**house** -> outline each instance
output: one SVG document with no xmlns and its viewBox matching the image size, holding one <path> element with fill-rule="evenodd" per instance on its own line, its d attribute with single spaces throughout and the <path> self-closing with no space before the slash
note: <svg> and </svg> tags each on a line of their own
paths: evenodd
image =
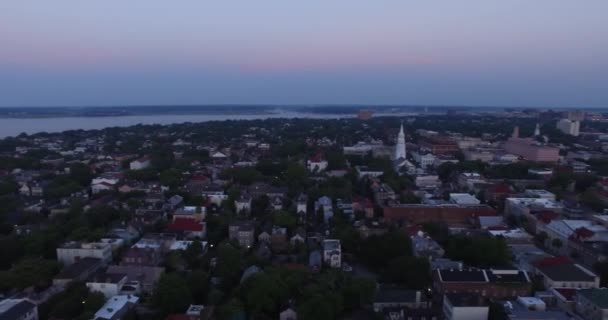
<svg viewBox="0 0 608 320">
<path fill-rule="evenodd" d="M 340 240 L 334 239 L 326 239 L 322 241 L 323 255 L 323 262 L 332 268 L 341 268 L 341 263 L 342 257 Z"/>
<path fill-rule="evenodd" d="M 101 260 L 104 265 L 111 261 L 112 257 L 112 249 L 110 244 L 101 242 L 84 243 L 78 242 L 68 242 L 56 249 L 57 256 L 57 260 L 65 266 L 68 266 L 84 258 L 90 257 L 91 258 L 97 258 Z"/>
<path fill-rule="evenodd" d="M 5 299 L 0 302 L 0 320 L 39 320 L 37 306 L 33 303 L 25 299 Z"/>
<path fill-rule="evenodd" d="M 191 219 L 195 221 L 199 222 L 204 220 L 206 215 L 206 207 L 202 206 L 185 206 L 178 209 L 173 212 L 173 222 L 177 219 Z"/>
<path fill-rule="evenodd" d="M 287 228 L 274 226 L 272 230 L 271 239 L 271 247 L 274 253 L 275 252 L 282 252 L 286 250 L 288 245 L 287 236 Z"/>
<path fill-rule="evenodd" d="M 298 227 L 295 231 L 290 240 L 291 245 L 294 246 L 299 243 L 304 244 L 306 241 L 306 232 L 304 228 L 300 227 Z"/>
<path fill-rule="evenodd" d="M 542 277 L 545 288 L 574 288 L 578 289 L 585 288 L 598 288 L 600 280 L 598 276 L 589 270 L 578 264 L 574 263 L 566 257 L 552 257 L 540 260 L 536 264 L 536 272 Z"/>
<path fill-rule="evenodd" d="M 296 212 L 301 216 L 306 216 L 307 212 L 307 210 L 308 200 L 307 195 L 303 194 L 300 194 L 297 199 L 296 204 Z"/>
<path fill-rule="evenodd" d="M 137 244 L 125 251 L 122 257 L 121 261 L 121 265 L 128 266 L 157 266 L 161 262 L 162 258 L 161 251 L 161 247 L 136 247 Z"/>
<path fill-rule="evenodd" d="M 387 184 L 386 183 L 382 183 L 376 186 L 372 186 L 373 193 L 375 202 L 379 205 L 384 205 L 386 201 L 391 200 L 395 200 L 397 199 L 396 194 L 392 188 Z"/>
<path fill-rule="evenodd" d="M 129 166 L 130 170 L 142 170 L 147 168 L 150 167 L 151 163 L 151 161 L 149 157 L 145 156 L 130 162 Z"/>
<path fill-rule="evenodd" d="M 258 240 L 260 243 L 269 244 L 271 240 L 271 233 L 270 233 L 266 231 L 262 231 L 258 236 Z"/>
<path fill-rule="evenodd" d="M 171 232 L 175 232 L 181 234 L 186 238 L 190 239 L 195 238 L 204 239 L 206 236 L 206 223 L 192 219 L 179 217 L 181 218 L 174 218 L 173 222 L 167 226 L 167 230 Z"/>
<path fill-rule="evenodd" d="M 220 206 L 222 202 L 228 198 L 228 195 L 224 192 L 223 188 L 219 186 L 214 184 L 209 184 L 211 185 L 207 185 L 202 188 L 201 195 L 206 198 L 213 204 Z"/>
<path fill-rule="evenodd" d="M 139 283 L 143 292 L 147 293 L 151 293 L 154 289 L 160 277 L 164 272 L 164 267 L 146 266 L 124 266 L 114 265 L 107 268 L 106 273 L 109 274 L 125 274 L 128 282 L 135 282 Z"/>
<path fill-rule="evenodd" d="M 272 209 L 276 211 L 279 211 L 283 209 L 283 201 L 281 197 L 274 197 L 271 202 Z"/>
<path fill-rule="evenodd" d="M 119 320 L 124 318 L 131 309 L 133 309 L 139 300 L 138 296 L 130 295 L 118 295 L 110 298 L 106 302 L 95 314 L 93 320 Z"/>
<path fill-rule="evenodd" d="M 480 201 L 474 196 L 467 193 L 450 193 L 449 196 L 449 200 L 451 203 L 463 205 L 479 205 Z"/>
<path fill-rule="evenodd" d="M 290 308 L 287 309 L 282 311 L 279 315 L 279 320 L 297 320 L 297 312 Z"/>
<path fill-rule="evenodd" d="M 359 180 L 365 177 L 378 177 L 384 174 L 384 171 L 380 170 L 375 170 L 370 168 L 366 166 L 355 166 L 358 176 Z"/>
<path fill-rule="evenodd" d="M 113 191 L 115 187 L 116 186 L 112 184 L 107 182 L 99 182 L 101 183 L 92 184 L 91 186 L 91 190 L 92 194 L 97 194 L 106 191 Z"/>
<path fill-rule="evenodd" d="M 232 241 L 237 241 L 239 245 L 245 248 L 251 248 L 254 243 L 254 236 L 255 228 L 252 222 L 238 222 L 229 225 L 229 239 Z"/>
<path fill-rule="evenodd" d="M 99 272 L 101 273 L 94 274 L 91 278 L 86 281 L 86 285 L 89 290 L 102 293 L 107 299 L 120 294 L 123 287 L 127 282 L 127 275 L 122 273 L 118 273 L 110 274 L 103 272 Z"/>
<path fill-rule="evenodd" d="M 413 254 L 418 257 L 424 257 L 432 260 L 443 257 L 445 252 L 443 248 L 434 240 L 423 232 L 419 230 L 416 234 L 411 236 Z"/>
<path fill-rule="evenodd" d="M 323 219 L 325 223 L 329 223 L 329 219 L 333 217 L 333 204 L 331 198 L 327 196 L 323 196 L 318 199 L 314 205 L 316 213 L 317 212 L 321 211 L 322 216 L 323 214 Z"/>
<path fill-rule="evenodd" d="M 316 250 L 309 252 L 309 267 L 315 272 L 320 270 L 322 266 L 322 255 L 320 251 Z"/>
<path fill-rule="evenodd" d="M 251 210 L 251 207 L 252 199 L 250 195 L 246 193 L 241 193 L 237 199 L 236 198 L 234 202 L 235 208 L 237 213 L 242 214 L 249 214 Z"/>
<path fill-rule="evenodd" d="M 364 220 L 366 221 L 355 221 L 354 226 L 357 230 L 361 238 L 365 239 L 370 236 L 375 235 L 379 236 L 385 234 L 388 230 L 388 226 L 378 221 Z"/>
<path fill-rule="evenodd" d="M 448 293 L 444 295 L 443 313 L 446 320 L 487 320 L 489 315 L 489 306 L 483 303 L 481 298 L 478 294 L 466 293 Z"/>
<path fill-rule="evenodd" d="M 310 172 L 318 172 L 323 171 L 327 168 L 328 164 L 328 161 L 323 158 L 322 154 L 319 153 L 309 158 L 307 162 L 307 167 Z"/>
<path fill-rule="evenodd" d="M 603 320 L 608 319 L 608 288 L 592 288 L 588 289 L 583 289 L 576 291 L 574 298 L 575 311 L 585 319 L 592 320 Z"/>
<path fill-rule="evenodd" d="M 25 196 L 30 196 L 31 194 L 31 190 L 29 186 L 25 183 L 23 183 L 19 188 L 19 194 Z"/>
<path fill-rule="evenodd" d="M 100 270 L 103 266 L 102 260 L 98 258 L 85 257 L 63 268 L 59 274 L 55 276 L 53 280 L 53 284 L 59 286 L 65 286 L 69 283 L 73 281 L 84 281 L 91 276 Z"/>
<path fill-rule="evenodd" d="M 377 291 L 373 300 L 373 310 L 376 312 L 381 312 L 387 308 L 394 308 L 398 307 L 401 308 L 405 307 L 415 309 L 422 307 L 425 302 L 425 296 L 423 292 L 418 290 L 412 290 L 381 287 Z"/>
</svg>

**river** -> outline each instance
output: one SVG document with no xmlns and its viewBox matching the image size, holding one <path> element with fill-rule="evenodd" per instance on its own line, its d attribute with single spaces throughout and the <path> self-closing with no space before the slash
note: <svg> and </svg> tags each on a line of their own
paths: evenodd
<svg viewBox="0 0 608 320">
<path fill-rule="evenodd" d="M 190 122 L 198 122 L 232 120 L 248 120 L 274 118 L 300 118 L 321 119 L 354 118 L 353 114 L 331 114 L 305 113 L 286 111 L 279 112 L 254 114 L 207 114 L 175 115 L 147 115 L 96 117 L 64 117 L 42 118 L 0 118 L 0 138 L 12 136 L 16 136 L 22 133 L 30 134 L 42 132 L 60 132 L 68 130 L 76 130 L 81 129 L 86 130 L 101 129 L 109 127 L 124 127 L 142 124 L 161 124 L 163 125 Z"/>
</svg>

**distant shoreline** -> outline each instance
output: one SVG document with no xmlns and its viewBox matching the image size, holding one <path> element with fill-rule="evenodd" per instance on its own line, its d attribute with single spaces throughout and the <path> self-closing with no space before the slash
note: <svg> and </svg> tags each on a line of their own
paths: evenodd
<svg viewBox="0 0 608 320">
<path fill-rule="evenodd" d="M 411 112 L 417 113 L 432 112 L 430 113 L 453 111 L 485 113 L 494 113 L 502 111 L 533 110 L 574 110 L 573 108 L 557 107 L 550 108 L 504 107 L 432 106 L 400 106 L 386 105 L 382 106 L 360 105 L 318 105 L 313 106 L 233 105 L 201 105 L 197 106 L 121 106 L 93 107 L 0 107 L 0 119 L 40 119 L 63 118 L 95 118 L 137 116 L 159 116 L 163 115 L 172 116 L 195 115 L 271 115 L 283 112 L 314 114 L 337 114 L 352 115 L 363 109 L 368 110 L 374 113 L 395 114 Z M 607 108 L 593 108 L 594 112 L 606 112 Z"/>
</svg>

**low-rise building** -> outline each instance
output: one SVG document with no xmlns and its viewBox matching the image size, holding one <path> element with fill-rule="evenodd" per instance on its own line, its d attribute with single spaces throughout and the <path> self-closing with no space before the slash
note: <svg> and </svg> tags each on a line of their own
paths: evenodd
<svg viewBox="0 0 608 320">
<path fill-rule="evenodd" d="M 489 306 L 483 303 L 481 298 L 478 294 L 470 293 L 448 293 L 444 295 L 443 303 L 443 311 L 444 319 L 449 320 L 487 320 L 489 315 Z"/>
<path fill-rule="evenodd" d="M 23 299 L 5 299 L 0 302 L 0 320 L 39 320 L 37 306 L 33 303 L 27 300 Z"/>
<path fill-rule="evenodd" d="M 342 257 L 340 240 L 334 239 L 326 239 L 322 241 L 323 253 L 323 259 L 324 263 L 333 268 L 341 268 L 341 263 Z"/>
<path fill-rule="evenodd" d="M 239 245 L 245 248 L 250 248 L 253 246 L 255 239 L 254 232 L 255 234 L 255 228 L 252 222 L 240 222 L 234 223 L 229 226 L 229 240 L 237 241 Z"/>
<path fill-rule="evenodd" d="M 479 269 L 470 268 L 466 269 L 441 269 L 434 271 L 433 275 L 434 279 L 434 286 L 437 291 L 441 293 L 474 293 L 484 297 L 499 299 L 512 298 L 519 296 L 526 296 L 530 294 L 532 288 L 532 284 L 527 272 L 516 269 Z"/>
<path fill-rule="evenodd" d="M 118 295 L 112 297 L 108 299 L 104 305 L 95 313 L 93 320 L 118 320 L 123 319 L 131 309 L 133 309 L 139 300 L 138 296 L 130 295 Z"/>
<path fill-rule="evenodd" d="M 127 282 L 127 275 L 123 273 L 116 273 L 110 274 L 103 272 L 94 275 L 86 281 L 86 285 L 89 290 L 102 293 L 107 299 L 120 294 L 123 287 Z"/>
<path fill-rule="evenodd" d="M 112 257 L 112 248 L 110 244 L 101 242 L 88 243 L 76 242 L 69 242 L 56 249 L 57 259 L 66 266 L 68 266 L 82 259 L 87 257 L 100 259 L 105 264 L 111 261 Z"/>
<path fill-rule="evenodd" d="M 576 291 L 574 298 L 575 311 L 585 319 L 590 320 L 604 320 L 608 319 L 608 288 L 594 288 L 590 289 L 583 289 Z"/>
</svg>

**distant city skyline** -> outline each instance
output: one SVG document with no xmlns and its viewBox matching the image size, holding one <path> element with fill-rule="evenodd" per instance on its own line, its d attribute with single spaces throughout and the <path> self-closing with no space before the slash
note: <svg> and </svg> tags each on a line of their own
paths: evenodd
<svg viewBox="0 0 608 320">
<path fill-rule="evenodd" d="M 56 0 L 48 3 L 6 0 L 0 13 L 0 107 L 39 106 L 86 106 L 248 104 L 305 105 L 309 104 L 432 105 L 595 108 L 608 106 L 608 22 L 605 18 L 608 0 L 589 0 L 584 3 L 546 0 L 487 1 L 481 0 L 411 2 L 391 0 L 382 3 L 358 0 L 288 2 L 271 0 L 259 2 L 241 1 L 215 3 L 191 0 L 176 3 L 157 0 L 107 1 Z"/>
</svg>

